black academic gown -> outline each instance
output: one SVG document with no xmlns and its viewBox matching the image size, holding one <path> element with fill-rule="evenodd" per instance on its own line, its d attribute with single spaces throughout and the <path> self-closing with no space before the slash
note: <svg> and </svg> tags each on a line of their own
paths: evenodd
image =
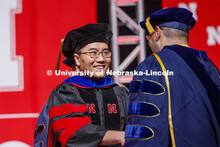
<svg viewBox="0 0 220 147">
<path fill-rule="evenodd" d="M 121 87 L 116 84 L 112 82 L 111 78 L 107 77 L 100 80 L 93 80 L 85 77 L 79 76 L 73 76 L 64 81 L 61 85 L 57 86 L 52 92 L 46 105 L 39 118 L 37 126 L 42 123 L 45 119 L 41 119 L 48 113 L 47 123 L 48 134 L 42 134 L 47 136 L 47 139 L 44 144 L 49 144 L 49 146 L 55 146 L 57 147 L 62 146 L 73 147 L 71 146 L 84 147 L 97 147 L 108 130 L 124 130 L 125 128 L 127 116 L 128 92 L 125 87 Z M 39 138 L 35 140 L 35 144 L 40 140 L 38 139 L 42 137 L 39 135 L 35 135 Z M 39 132 L 34 133 L 39 134 Z"/>
</svg>

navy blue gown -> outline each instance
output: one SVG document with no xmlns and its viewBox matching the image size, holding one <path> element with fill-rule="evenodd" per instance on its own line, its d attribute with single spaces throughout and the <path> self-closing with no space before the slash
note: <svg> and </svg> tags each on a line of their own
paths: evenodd
<svg viewBox="0 0 220 147">
<path fill-rule="evenodd" d="M 218 70 L 209 59 L 204 51 L 200 51 L 179 45 L 174 45 L 170 46 L 166 46 L 159 52 L 148 57 L 137 67 L 136 71 L 141 71 L 146 74 L 139 76 L 134 76 L 133 80 L 130 85 L 130 100 L 128 108 L 128 121 L 125 132 L 125 139 L 126 137 L 125 147 L 160 146 L 216 146 L 220 146 L 220 78 Z"/>
</svg>

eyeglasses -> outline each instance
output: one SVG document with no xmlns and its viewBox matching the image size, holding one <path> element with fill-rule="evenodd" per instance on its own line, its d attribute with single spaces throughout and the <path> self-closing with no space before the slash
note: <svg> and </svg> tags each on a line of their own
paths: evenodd
<svg viewBox="0 0 220 147">
<path fill-rule="evenodd" d="M 108 50 L 106 50 L 102 52 L 97 51 L 85 52 L 80 52 L 77 54 L 87 54 L 92 58 L 98 58 L 100 54 L 105 58 L 110 58 L 111 56 L 111 52 Z"/>
</svg>

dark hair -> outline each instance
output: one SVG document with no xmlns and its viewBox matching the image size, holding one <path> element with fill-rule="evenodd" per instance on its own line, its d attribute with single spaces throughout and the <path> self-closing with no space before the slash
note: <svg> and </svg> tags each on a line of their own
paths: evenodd
<svg viewBox="0 0 220 147">
<path fill-rule="evenodd" d="M 72 71 L 75 71 L 76 69 L 76 65 L 75 61 L 72 65 Z"/>
</svg>

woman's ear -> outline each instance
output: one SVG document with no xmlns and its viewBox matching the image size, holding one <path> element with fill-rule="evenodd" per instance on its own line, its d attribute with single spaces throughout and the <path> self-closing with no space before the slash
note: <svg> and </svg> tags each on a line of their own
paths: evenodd
<svg viewBox="0 0 220 147">
<path fill-rule="evenodd" d="M 73 57 L 77 66 L 80 66 L 79 55 L 78 54 L 74 54 Z"/>
</svg>

